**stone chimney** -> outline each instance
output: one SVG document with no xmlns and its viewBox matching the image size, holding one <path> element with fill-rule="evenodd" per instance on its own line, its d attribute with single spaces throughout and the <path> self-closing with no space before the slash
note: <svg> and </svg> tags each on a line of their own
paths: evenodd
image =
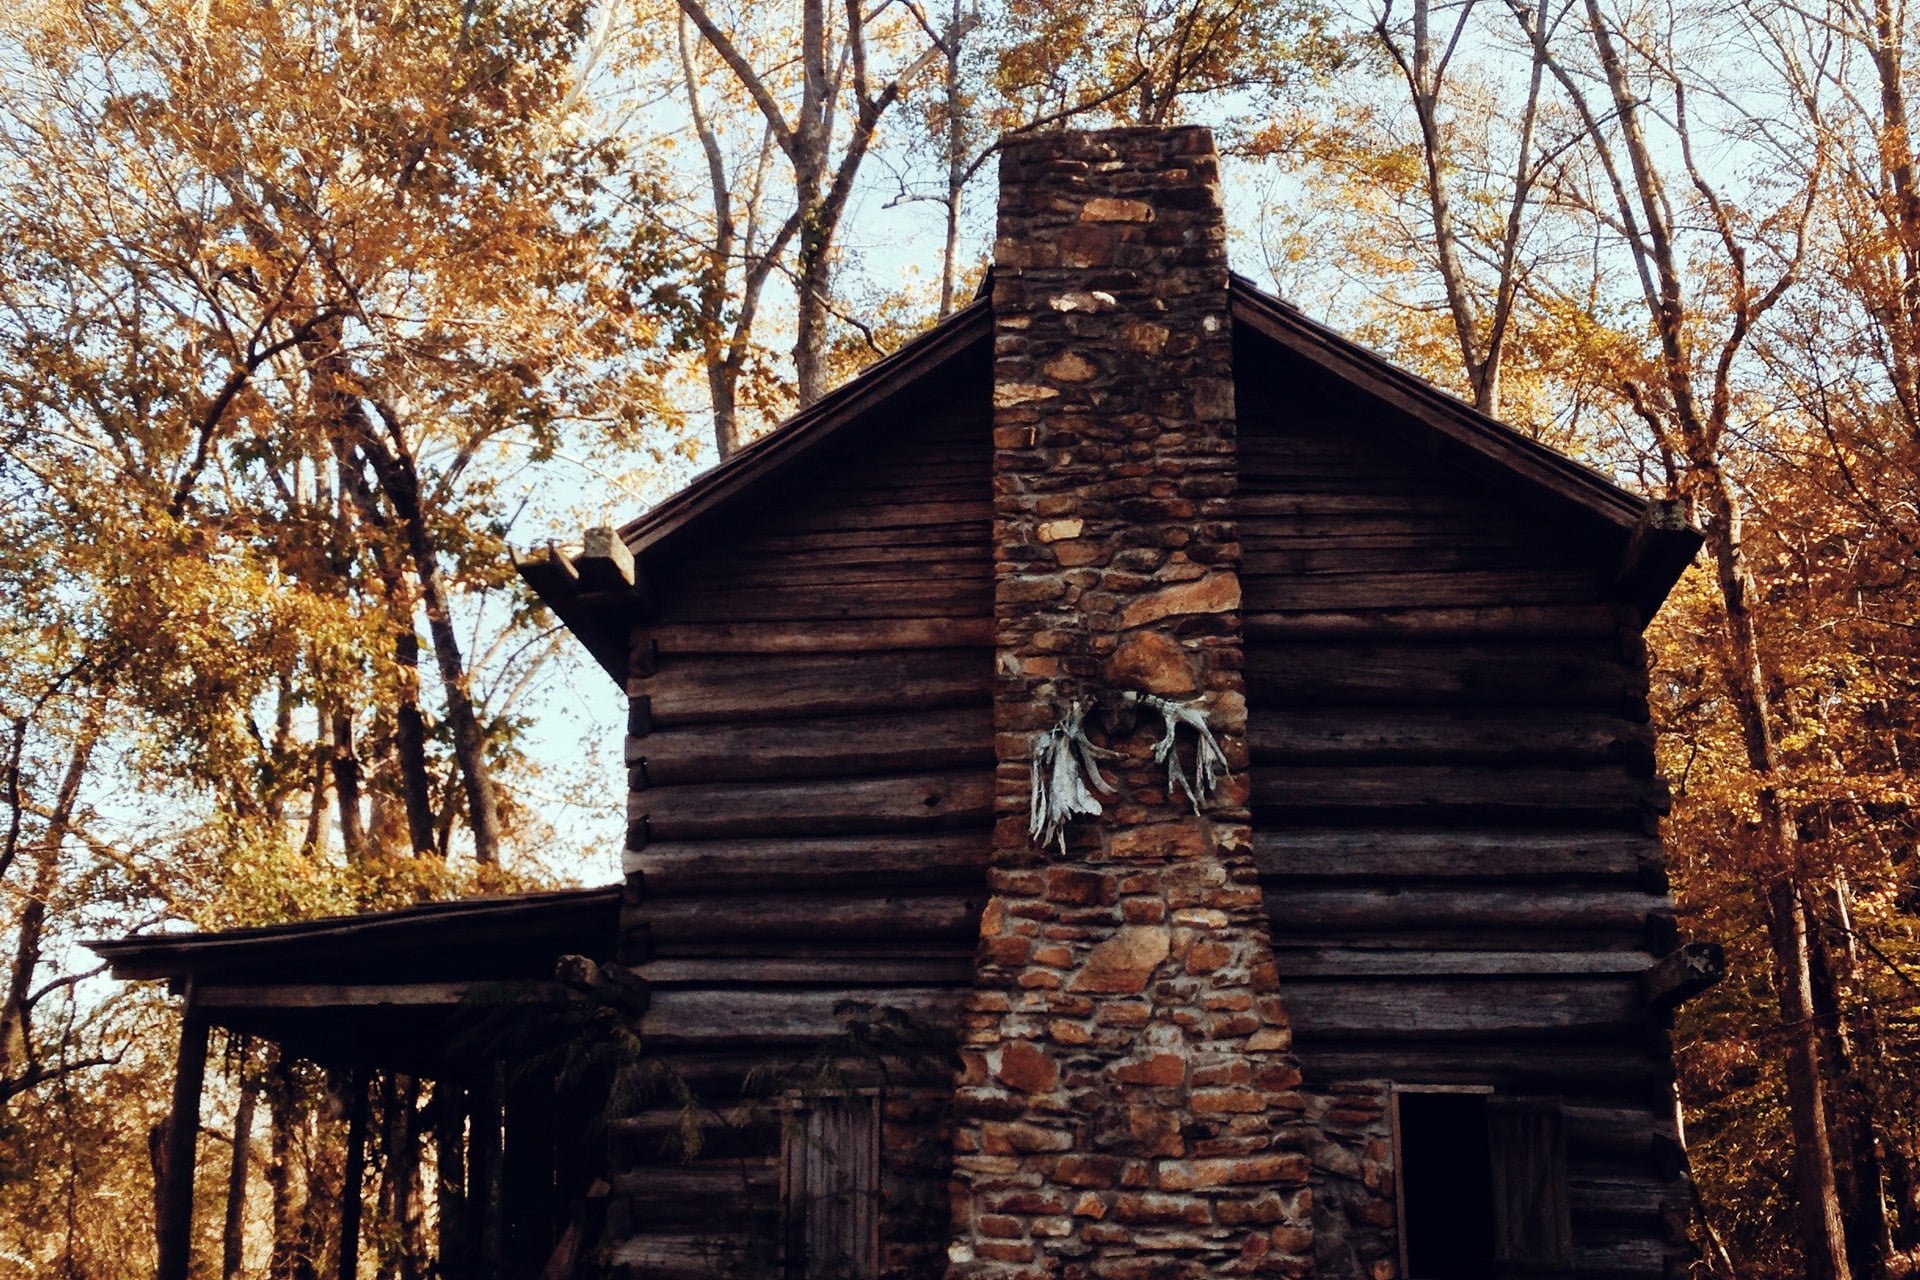
<svg viewBox="0 0 1920 1280">
<path fill-rule="evenodd" d="M 1187 128 L 1028 135 L 1005 143 L 993 287 L 998 786 L 994 868 L 963 1039 L 958 1108 L 952 1276 L 1138 1278 L 1305 1274 L 1312 1266 L 1303 1105 L 1250 847 L 1236 533 L 1233 518 L 1236 454 L 1225 235 L 1211 134 Z M 1116 792 L 1068 827 L 1066 850 L 1036 848 L 1027 831 L 1033 741 L 1078 703 L 1100 707 L 1089 719 L 1094 739 L 1119 754 L 1101 765 Z M 1151 758 L 1162 718 L 1127 692 L 1154 695 L 1203 713 L 1234 772 L 1199 814 Z M 1192 731 L 1181 729 L 1182 764 L 1192 774 Z"/>
</svg>

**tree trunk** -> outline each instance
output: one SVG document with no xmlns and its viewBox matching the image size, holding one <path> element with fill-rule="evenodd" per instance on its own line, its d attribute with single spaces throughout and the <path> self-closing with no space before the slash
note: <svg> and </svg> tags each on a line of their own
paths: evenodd
<svg viewBox="0 0 1920 1280">
<path fill-rule="evenodd" d="M 946 174 L 945 219 L 939 316 L 944 319 L 954 311 L 956 303 L 958 246 L 962 196 L 967 174 L 965 160 L 964 103 L 960 61 L 965 17 L 962 0 L 952 0 L 948 25 L 943 41 L 944 67 L 944 86 L 947 113 L 945 146 Z"/>
<path fill-rule="evenodd" d="M 378 1274 L 385 1280 L 419 1280 L 422 1269 L 419 1251 L 419 1220 L 416 1190 L 419 1169 L 418 1152 L 419 1135 L 415 1122 L 419 1085 L 414 1079 L 388 1072 L 382 1076 L 381 1115 L 385 1156 L 378 1199 L 385 1229 L 381 1234 L 382 1248 Z"/>
<path fill-rule="evenodd" d="M 1824 1062 L 1834 1142 L 1833 1153 L 1850 1265 L 1856 1279 L 1882 1280 L 1892 1245 L 1886 1200 L 1886 1180 L 1878 1150 L 1868 1062 L 1864 1061 L 1851 1030 L 1845 993 L 1855 982 L 1844 944 L 1836 949 L 1828 939 L 1845 936 L 1843 923 L 1820 908 L 1824 904 L 1837 916 L 1831 892 L 1825 902 L 1808 905 L 1812 993 Z"/>
<path fill-rule="evenodd" d="M 400 677 L 399 705 L 395 714 L 395 745 L 411 854 L 417 857 L 435 853 L 435 838 L 427 759 L 425 722 L 420 708 L 418 670 L 419 640 L 410 623 L 396 635 L 395 655 Z"/>
<path fill-rule="evenodd" d="M 381 482 L 383 492 L 400 520 L 427 619 L 467 803 L 468 823 L 478 863 L 495 864 L 499 857 L 499 820 L 484 738 L 472 697 L 423 501 L 419 477 L 396 413 L 382 405 L 379 412 L 387 425 L 391 450 L 371 435 L 371 425 L 360 415 L 365 427 L 359 443 Z"/>
<path fill-rule="evenodd" d="M 821 179 L 817 169 L 802 177 L 802 192 L 810 192 L 798 236 L 796 271 L 796 336 L 793 350 L 798 403 L 802 409 L 816 402 L 827 390 L 826 340 L 831 280 L 830 255 L 832 228 L 825 224 L 823 203 L 817 195 Z"/>
<path fill-rule="evenodd" d="M 248 1041 L 241 1037 L 235 1054 L 239 1072 L 239 1093 L 233 1125 L 226 1207 L 222 1239 L 222 1280 L 238 1280 L 242 1276 L 246 1197 L 248 1187 L 252 1129 L 259 1083 L 250 1069 Z"/>
<path fill-rule="evenodd" d="M 294 1182 L 294 1126 L 297 1104 L 291 1070 L 281 1051 L 276 1050 L 269 1071 L 270 1158 L 267 1173 L 270 1194 L 272 1241 L 269 1275 L 272 1280 L 293 1280 L 298 1246 L 299 1209 Z"/>
<path fill-rule="evenodd" d="M 329 792 L 329 781 L 331 769 L 330 749 L 323 748 L 316 751 L 307 818 L 300 846 L 301 855 L 315 859 L 324 858 L 327 846 L 325 817 Z"/>
<path fill-rule="evenodd" d="M 342 845 L 349 860 L 356 861 L 365 854 L 365 840 L 360 811 L 360 769 L 356 754 L 354 724 L 350 715 L 336 711 L 330 717 L 332 744 L 331 766 Z"/>
<path fill-rule="evenodd" d="M 1802 897 L 1789 874 L 1775 875 L 1764 891 L 1766 923 L 1773 960 L 1774 982 L 1786 1037 L 1785 1063 L 1790 1118 L 1795 1144 L 1796 1209 L 1800 1215 L 1804 1270 L 1810 1280 L 1848 1280 L 1850 1270 L 1822 1092 L 1806 917 Z M 1762 807 L 1772 811 L 1765 820 L 1774 838 L 1792 839 L 1785 816 L 1778 811 L 1778 799 L 1768 795 Z"/>
<path fill-rule="evenodd" d="M 468 1206 L 465 1191 L 467 1172 L 465 1133 L 467 1108 L 462 1088 L 444 1079 L 435 1082 L 432 1102 L 436 1165 L 436 1189 L 438 1232 L 439 1274 L 442 1280 L 474 1280 Z"/>
<path fill-rule="evenodd" d="M 35 979 L 41 961 L 48 910 L 59 884 L 60 859 L 77 800 L 99 733 L 104 696 L 98 694 L 85 713 L 49 813 L 46 830 L 34 851 L 34 874 L 14 932 L 14 951 L 10 960 L 4 997 L 0 1002 L 0 1101 L 5 1101 L 7 1085 L 23 1077 L 34 1067 L 37 1056 L 33 1043 L 32 1020 Z"/>
</svg>

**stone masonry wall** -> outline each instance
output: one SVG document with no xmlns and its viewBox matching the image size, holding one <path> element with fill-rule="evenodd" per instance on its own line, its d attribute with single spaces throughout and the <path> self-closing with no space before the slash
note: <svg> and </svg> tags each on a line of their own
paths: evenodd
<svg viewBox="0 0 1920 1280">
<path fill-rule="evenodd" d="M 1234 492 L 1235 430 L 1224 235 L 1212 138 L 1204 129 L 1042 135 L 1010 140 L 1004 151 L 995 273 L 996 731 L 998 763 L 995 852 L 957 1093 L 954 1279 L 1164 1280 L 1222 1275 L 1305 1275 L 1311 1270 L 1310 1137 L 1250 851 Z M 1027 833 L 1030 747 L 1075 699 L 1112 709 L 1121 690 L 1150 692 L 1203 707 L 1235 771 L 1214 804 L 1197 816 L 1149 758 L 1160 718 L 1094 728 L 1123 757 L 1105 766 L 1120 795 L 1070 827 L 1067 853 L 1032 848 Z"/>
</svg>

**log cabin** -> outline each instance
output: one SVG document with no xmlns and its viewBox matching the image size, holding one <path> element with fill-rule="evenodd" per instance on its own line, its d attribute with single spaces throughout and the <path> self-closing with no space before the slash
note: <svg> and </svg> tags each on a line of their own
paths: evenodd
<svg viewBox="0 0 1920 1280">
<path fill-rule="evenodd" d="M 979 299 L 631 523 L 523 558 L 519 570 L 628 699 L 624 884 L 209 935 L 140 936 L 99 945 L 121 978 L 168 978 L 185 1001 L 177 1113 L 195 1115 L 209 1026 L 258 1034 L 343 1073 L 400 1070 L 435 1081 L 444 1276 L 564 1276 L 1176 1280 L 1221 1275 L 1427 1280 L 1515 1276 L 1656 1280 L 1684 1269 L 1689 1189 L 1675 1115 L 1668 1027 L 1674 1005 L 1718 975 L 1716 949 L 1677 938 L 1663 868 L 1643 629 L 1699 545 L 1681 507 L 1635 495 L 1386 362 L 1228 272 L 1214 146 L 1202 128 L 1027 135 L 1005 141 L 994 266 Z M 188 1274 L 194 1125 L 172 1126 L 161 1280 Z M 552 1050 L 612 1022 L 633 1059 L 554 1081 Z M 475 1022 L 525 1033 L 475 1039 Z"/>
</svg>

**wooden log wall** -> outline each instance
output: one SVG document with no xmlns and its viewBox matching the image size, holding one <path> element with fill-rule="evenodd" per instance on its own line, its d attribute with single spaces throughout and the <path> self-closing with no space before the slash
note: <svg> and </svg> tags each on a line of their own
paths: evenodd
<svg viewBox="0 0 1920 1280">
<path fill-rule="evenodd" d="M 646 1054 L 680 1079 L 697 1105 L 663 1085 L 616 1123 L 613 1262 L 626 1274 L 659 1277 L 771 1274 L 778 1224 L 781 1069 L 815 1059 L 845 1030 L 850 1004 L 904 1011 L 921 1026 L 951 1027 L 971 975 L 993 819 L 990 416 L 981 371 L 971 367 L 805 473 L 713 541 L 646 564 L 656 608 L 634 634 L 624 957 L 651 989 L 640 1031 Z M 883 1111 L 882 1275 L 937 1272 L 946 1247 L 951 1065 L 944 1057 L 921 1080 L 894 1067 Z M 858 1064 L 842 1067 L 841 1084 L 879 1083 Z M 699 1155 L 686 1160 L 688 1124 L 700 1135 Z"/>
<path fill-rule="evenodd" d="M 1613 604 L 1593 556 L 1509 495 L 1481 487 L 1414 449 L 1354 393 L 1323 385 L 1272 348 L 1242 340 L 1240 510 L 1255 844 L 1286 1001 L 1310 1088 L 1351 1080 L 1478 1085 L 1565 1101 L 1576 1274 L 1585 1277 L 1664 1277 L 1679 1198 L 1665 1025 L 1645 1008 L 1637 976 L 1673 943 L 1656 821 L 1666 806 L 1647 721 L 1645 652 L 1630 612 Z"/>
</svg>

